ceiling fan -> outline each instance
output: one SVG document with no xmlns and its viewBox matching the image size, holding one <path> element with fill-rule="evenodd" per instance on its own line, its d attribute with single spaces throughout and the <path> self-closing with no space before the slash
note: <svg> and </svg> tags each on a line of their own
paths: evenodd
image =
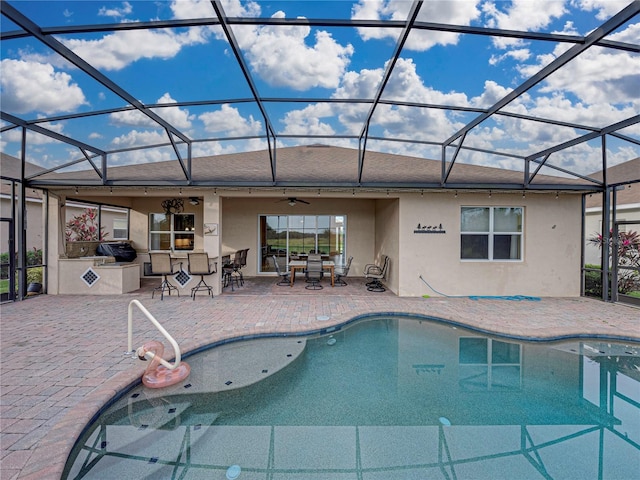
<svg viewBox="0 0 640 480">
<path fill-rule="evenodd" d="M 289 205 L 293 207 L 294 206 L 298 203 L 309 204 L 310 204 L 310 202 L 296 198 L 297 197 L 287 197 L 289 198 L 279 200 L 279 202 L 283 202 L 284 201 L 288 202 Z"/>
</svg>

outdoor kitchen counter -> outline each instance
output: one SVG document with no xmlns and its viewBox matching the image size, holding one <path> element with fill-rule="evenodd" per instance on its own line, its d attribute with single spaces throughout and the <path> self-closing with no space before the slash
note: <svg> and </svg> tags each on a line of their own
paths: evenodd
<svg viewBox="0 0 640 480">
<path fill-rule="evenodd" d="M 109 295 L 126 293 L 140 289 L 140 265 L 136 263 L 130 263 L 114 262 L 114 257 L 96 256 L 91 257 L 69 258 L 62 258 L 58 260 L 59 272 L 59 286 L 58 293 L 63 294 L 76 294 Z"/>
</svg>

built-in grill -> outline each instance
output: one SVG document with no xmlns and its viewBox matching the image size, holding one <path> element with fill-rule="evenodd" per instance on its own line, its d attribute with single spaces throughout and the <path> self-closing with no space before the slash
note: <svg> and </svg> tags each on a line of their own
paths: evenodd
<svg viewBox="0 0 640 480">
<path fill-rule="evenodd" d="M 116 262 L 132 262 L 137 256 L 135 249 L 127 242 L 111 242 L 109 243 L 103 243 L 98 246 L 96 250 L 96 255 L 101 256 L 110 256 L 114 257 Z"/>
</svg>

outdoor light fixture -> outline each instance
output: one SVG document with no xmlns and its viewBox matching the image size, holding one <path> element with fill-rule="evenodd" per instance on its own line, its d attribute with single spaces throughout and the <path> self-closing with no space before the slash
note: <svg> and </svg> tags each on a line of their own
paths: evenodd
<svg viewBox="0 0 640 480">
<path fill-rule="evenodd" d="M 146 195 L 148 194 L 148 190 L 147 187 L 145 187 L 144 192 L 145 196 Z"/>
<path fill-rule="evenodd" d="M 190 204 L 195 206 L 199 205 L 199 199 L 196 197 L 190 197 L 189 202 Z"/>
<path fill-rule="evenodd" d="M 76 186 L 75 191 L 76 196 L 79 192 L 78 191 L 78 187 L 77 188 Z"/>
</svg>

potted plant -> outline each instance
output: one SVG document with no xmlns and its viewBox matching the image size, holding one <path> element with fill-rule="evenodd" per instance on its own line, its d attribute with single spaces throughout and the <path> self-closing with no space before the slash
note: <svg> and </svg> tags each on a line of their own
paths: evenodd
<svg viewBox="0 0 640 480">
<path fill-rule="evenodd" d="M 35 295 L 41 293 L 43 285 L 42 286 L 43 276 L 42 267 L 32 267 L 27 269 L 27 296 Z"/>
</svg>

